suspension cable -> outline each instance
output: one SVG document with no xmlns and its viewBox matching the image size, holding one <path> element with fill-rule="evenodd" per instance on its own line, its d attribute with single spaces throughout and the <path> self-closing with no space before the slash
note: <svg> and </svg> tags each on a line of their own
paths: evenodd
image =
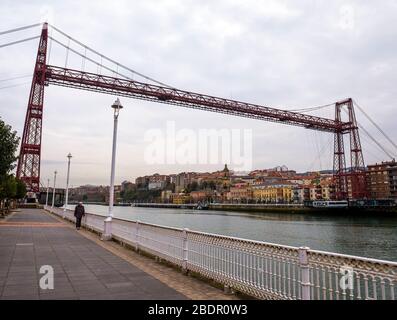
<svg viewBox="0 0 397 320">
<path fill-rule="evenodd" d="M 76 43 L 81 46 L 86 50 L 88 50 L 106 60 L 112 63 L 117 65 L 117 69 L 120 67 L 130 72 L 148 80 L 163 86 L 174 89 L 175 88 L 157 80 L 151 77 L 145 75 L 122 64 L 121 64 L 110 58 L 101 54 L 97 51 L 86 45 L 74 38 L 52 25 L 48 24 L 54 30 L 66 37 L 70 40 Z M 30 25 L 26 26 L 12 29 L 0 32 L 0 35 L 3 35 L 32 28 L 42 25 L 42 23 L 37 23 Z M 120 73 L 104 66 L 86 57 L 86 53 L 84 56 L 79 54 L 77 51 L 67 48 L 71 51 L 78 54 L 84 58 L 90 61 L 95 63 L 99 66 L 104 68 L 116 74 L 128 79 L 132 79 L 131 78 Z M 28 41 L 40 38 L 40 36 L 36 36 L 0 45 L 0 49 L 1 48 Z M 60 44 L 62 44 L 51 37 L 50 38 Z"/>
<path fill-rule="evenodd" d="M 356 101 L 353 100 L 354 103 L 357 107 L 364 115 L 381 133 L 397 150 L 397 146 L 392 140 L 375 122 L 364 110 L 364 109 L 359 106 Z"/>
<path fill-rule="evenodd" d="M 336 103 L 333 103 L 329 104 L 320 106 L 312 107 L 297 109 L 288 110 L 288 111 L 295 112 L 299 112 L 301 113 L 314 111 L 322 109 L 328 107 L 336 105 L 334 104 Z"/>
<path fill-rule="evenodd" d="M 19 79 L 24 78 L 30 77 L 33 75 L 29 74 L 24 74 L 26 75 L 17 76 L 9 78 L 1 79 L 0 78 L 0 82 L 10 81 Z"/>
<path fill-rule="evenodd" d="M 17 28 L 4 31 L 0 32 L 0 35 L 8 34 L 11 33 L 24 30 L 42 25 L 42 23 L 38 23 L 34 24 L 22 27 Z"/>
<path fill-rule="evenodd" d="M 50 24 L 49 24 L 54 30 L 71 40 L 86 49 L 106 60 L 123 68 L 146 79 L 163 86 L 173 89 L 175 89 L 175 88 L 171 86 L 143 74 L 124 65 L 119 63 L 112 59 L 106 56 L 91 48 L 74 38 L 59 29 L 54 26 Z"/>
<path fill-rule="evenodd" d="M 118 75 L 129 80 L 132 80 L 127 76 L 122 74 L 110 68 L 100 64 L 100 63 L 90 58 L 86 57 L 82 54 L 75 50 L 69 47 L 61 42 L 50 36 L 49 35 L 49 39 L 62 46 L 70 51 L 95 64 L 98 66 L 100 66 L 105 69 Z"/>
<path fill-rule="evenodd" d="M 327 143 L 323 144 L 317 155 L 318 156 L 315 156 L 313 161 L 310 164 L 307 170 L 307 171 L 311 171 L 314 166 L 315 165 L 317 161 L 321 162 L 321 156 L 325 151 L 325 149 L 331 145 L 331 140 L 333 136 L 331 134 L 330 136 L 327 140 L 326 139 Z M 321 168 L 321 163 L 320 165 L 320 170 Z"/>
<path fill-rule="evenodd" d="M 356 119 L 357 125 L 376 145 L 389 157 L 392 158 L 394 158 L 386 148 L 370 134 Z M 349 115 L 347 110 L 345 109 L 343 109 L 344 112 L 348 115 Z"/>
<path fill-rule="evenodd" d="M 375 143 L 386 155 L 392 159 L 392 158 L 396 158 L 392 155 L 391 155 L 389 151 L 378 141 L 360 124 L 357 122 L 358 125 L 361 130 Z"/>
<path fill-rule="evenodd" d="M 27 82 L 16 84 L 6 86 L 0 87 L 0 90 L 3 89 L 11 88 L 25 85 L 32 83 L 30 82 L 31 81 Z"/>
<path fill-rule="evenodd" d="M 1 48 L 17 44 L 32 40 L 40 38 L 40 36 L 36 36 L 32 37 L 16 41 L 11 42 L 4 44 L 0 45 L 0 49 Z"/>
<path fill-rule="evenodd" d="M 367 147 L 365 152 L 370 154 L 375 159 L 380 160 L 378 161 L 383 161 L 384 159 L 380 157 L 380 153 L 373 154 L 375 153 L 371 152 Z M 373 140 L 371 140 L 366 136 L 368 135 L 363 135 L 359 137 L 364 139 L 362 140 L 367 142 L 370 146 L 374 147 Z M 375 147 L 376 149 L 376 146 Z"/>
</svg>

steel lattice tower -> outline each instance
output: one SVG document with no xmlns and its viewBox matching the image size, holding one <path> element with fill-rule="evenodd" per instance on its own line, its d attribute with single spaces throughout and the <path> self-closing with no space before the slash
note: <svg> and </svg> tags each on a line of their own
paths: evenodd
<svg viewBox="0 0 397 320">
<path fill-rule="evenodd" d="M 33 76 L 29 98 L 23 133 L 17 169 L 17 177 L 26 183 L 28 191 L 35 192 L 39 192 L 40 180 L 40 165 L 41 149 L 42 127 L 42 123 L 44 96 L 45 77 L 48 37 L 48 25 L 44 23 L 41 35 Z"/>
<path fill-rule="evenodd" d="M 360 199 L 368 197 L 365 168 L 364 161 L 357 123 L 353 105 L 353 100 L 351 98 L 338 102 L 335 105 L 335 120 L 336 124 L 343 124 L 341 114 L 342 108 L 347 108 L 346 112 L 348 116 L 348 122 L 349 126 L 346 128 L 341 127 L 334 133 L 334 174 L 336 190 L 336 199 Z M 349 133 L 350 145 L 350 168 L 346 168 L 345 149 L 343 135 Z"/>
</svg>

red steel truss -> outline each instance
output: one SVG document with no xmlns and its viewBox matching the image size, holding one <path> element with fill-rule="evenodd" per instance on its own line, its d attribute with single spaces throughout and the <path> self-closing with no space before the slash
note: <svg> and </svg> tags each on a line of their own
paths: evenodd
<svg viewBox="0 0 397 320">
<path fill-rule="evenodd" d="M 59 67 L 45 64 L 47 43 L 47 24 L 43 28 L 28 107 L 18 168 L 18 174 L 30 187 L 32 191 L 38 191 L 39 185 L 41 134 L 41 126 L 43 102 L 44 86 L 50 84 L 139 99 L 191 108 L 274 122 L 303 127 L 309 129 L 334 133 L 335 137 L 334 169 L 337 188 L 337 195 L 338 199 L 356 198 L 365 196 L 364 164 L 358 130 L 351 99 L 337 103 L 335 107 L 336 113 L 335 119 L 330 119 L 283 110 L 227 99 L 200 94 L 131 80 L 112 77 Z M 350 133 L 351 151 L 351 170 L 346 169 L 343 135 Z M 349 121 L 341 121 L 341 110 L 342 106 L 347 106 Z"/>
<path fill-rule="evenodd" d="M 48 31 L 47 24 L 44 24 L 42 31 L 32 81 L 24 127 L 19 158 L 17 168 L 17 177 L 26 183 L 28 191 L 37 192 L 39 191 L 40 179 L 40 165 L 41 147 L 42 125 L 42 120 L 44 97 L 44 91 L 46 63 L 48 36 Z"/>
<path fill-rule="evenodd" d="M 335 176 L 336 194 L 336 199 L 344 199 L 348 198 L 355 199 L 360 199 L 368 197 L 368 193 L 366 183 L 366 177 L 364 161 L 357 123 L 354 110 L 352 99 L 347 99 L 343 101 L 337 102 L 335 106 L 335 123 L 342 123 L 342 117 L 341 112 L 344 107 L 348 115 L 350 125 L 348 130 L 339 130 L 335 132 L 334 151 L 334 163 L 333 167 Z M 350 168 L 346 168 L 345 149 L 343 136 L 345 133 L 349 133 L 350 143 Z"/>
<path fill-rule="evenodd" d="M 283 123 L 323 131 L 334 132 L 342 128 L 348 128 L 346 123 L 336 124 L 334 120 L 303 114 L 232 100 L 200 94 L 176 89 L 129 80 L 117 78 L 54 66 L 48 65 L 46 71 L 46 80 L 48 84 L 52 84 L 80 89 L 145 100 L 216 112 L 275 122 Z"/>
</svg>

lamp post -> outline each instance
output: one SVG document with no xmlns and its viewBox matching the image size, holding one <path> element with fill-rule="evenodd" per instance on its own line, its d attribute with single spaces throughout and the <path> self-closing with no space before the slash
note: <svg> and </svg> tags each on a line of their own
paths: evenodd
<svg viewBox="0 0 397 320">
<path fill-rule="evenodd" d="M 111 239 L 111 223 L 113 215 L 114 193 L 114 187 L 115 165 L 116 152 L 117 134 L 117 129 L 119 112 L 123 107 L 120 102 L 119 98 L 110 106 L 114 109 L 114 116 L 113 139 L 112 152 L 111 175 L 110 179 L 109 200 L 109 205 L 108 216 L 105 220 L 104 229 L 104 234 L 102 238 L 105 240 Z"/>
<path fill-rule="evenodd" d="M 68 160 L 67 178 L 66 185 L 66 194 L 65 198 L 64 213 L 66 212 L 68 203 L 68 197 L 69 181 L 70 167 L 70 163 L 72 156 L 70 152 L 67 156 Z"/>
<path fill-rule="evenodd" d="M 53 192 L 52 203 L 52 207 L 54 207 L 55 201 L 55 195 L 56 179 L 57 172 L 55 169 L 54 173 L 54 177 Z"/>
<path fill-rule="evenodd" d="M 49 191 L 49 189 L 50 179 L 47 179 L 47 186 L 46 201 L 46 206 L 48 206 Z"/>
</svg>

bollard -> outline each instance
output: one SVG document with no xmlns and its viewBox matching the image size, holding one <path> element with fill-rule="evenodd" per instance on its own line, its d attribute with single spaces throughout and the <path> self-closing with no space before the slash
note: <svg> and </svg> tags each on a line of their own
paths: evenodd
<svg viewBox="0 0 397 320">
<path fill-rule="evenodd" d="M 112 239 L 112 229 L 111 231 L 112 223 L 112 219 L 111 217 L 107 217 L 104 221 L 104 231 L 102 235 L 101 240 L 107 241 Z"/>
<path fill-rule="evenodd" d="M 301 284 L 300 282 L 302 296 L 301 297 L 302 300 L 311 300 L 310 293 L 310 285 L 311 287 L 310 278 L 310 273 L 307 252 L 310 248 L 306 247 L 300 247 L 299 250 L 299 264 L 301 272 Z"/>
</svg>

